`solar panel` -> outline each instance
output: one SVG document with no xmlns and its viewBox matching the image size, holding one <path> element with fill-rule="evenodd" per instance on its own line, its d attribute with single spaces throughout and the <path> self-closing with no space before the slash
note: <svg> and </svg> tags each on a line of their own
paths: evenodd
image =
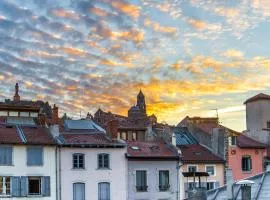
<svg viewBox="0 0 270 200">
<path fill-rule="evenodd" d="M 34 126 L 36 125 L 33 119 L 34 118 L 26 117 L 7 117 L 7 123 L 10 124 L 14 125 L 29 126 Z"/>
<path fill-rule="evenodd" d="M 92 121 L 93 120 L 65 120 L 65 127 L 70 130 L 96 130 L 104 132 L 106 131 L 103 129 Z"/>
</svg>

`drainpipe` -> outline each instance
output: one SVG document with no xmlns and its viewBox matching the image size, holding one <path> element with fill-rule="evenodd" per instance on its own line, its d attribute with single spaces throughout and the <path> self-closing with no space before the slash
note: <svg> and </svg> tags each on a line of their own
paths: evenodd
<svg viewBox="0 0 270 200">
<path fill-rule="evenodd" d="M 177 187 L 176 196 L 176 200 L 179 200 L 179 190 L 180 192 L 179 185 L 179 177 L 180 179 L 179 175 L 180 165 L 178 160 L 177 162 L 177 167 L 176 165 L 177 173 Z"/>
<path fill-rule="evenodd" d="M 56 182 L 56 200 L 58 200 L 58 149 L 56 145 L 55 150 L 55 168 Z"/>
<path fill-rule="evenodd" d="M 62 188 L 61 187 L 62 183 L 61 174 L 61 145 L 59 148 L 59 158 L 58 156 L 59 160 L 58 158 L 59 162 L 59 200 L 62 200 L 61 196 L 62 196 L 61 192 Z"/>
</svg>

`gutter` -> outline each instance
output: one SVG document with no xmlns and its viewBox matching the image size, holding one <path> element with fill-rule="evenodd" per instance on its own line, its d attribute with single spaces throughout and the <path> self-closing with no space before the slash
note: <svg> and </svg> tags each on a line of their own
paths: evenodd
<svg viewBox="0 0 270 200">
<path fill-rule="evenodd" d="M 181 162 L 177 161 L 176 170 L 177 168 L 177 187 L 176 196 L 176 200 L 179 200 L 179 198 L 180 194 L 179 196 L 180 191 L 179 178 L 180 180 L 179 173 L 180 167 L 180 163 Z"/>
</svg>

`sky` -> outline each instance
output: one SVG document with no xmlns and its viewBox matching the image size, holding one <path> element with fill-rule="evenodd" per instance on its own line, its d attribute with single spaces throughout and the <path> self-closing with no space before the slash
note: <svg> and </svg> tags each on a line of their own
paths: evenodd
<svg viewBox="0 0 270 200">
<path fill-rule="evenodd" d="M 0 0 L 0 101 L 14 96 L 14 86 L 17 81 L 20 85 L 20 94 L 22 99 L 43 100 L 59 106 L 61 113 L 67 113 L 74 117 L 78 117 L 89 112 L 93 114 L 99 107 L 104 110 L 126 115 L 129 108 L 136 103 L 136 96 L 140 89 L 145 93 L 148 114 L 156 114 L 158 121 L 172 124 L 176 124 L 186 116 L 194 116 L 215 117 L 217 108 L 220 119 L 220 123 L 238 131 L 245 130 L 245 108 L 242 102 L 258 93 L 270 93 L 270 41 L 269 37 L 270 27 L 270 0 L 265 0 L 112 0 Z"/>
</svg>

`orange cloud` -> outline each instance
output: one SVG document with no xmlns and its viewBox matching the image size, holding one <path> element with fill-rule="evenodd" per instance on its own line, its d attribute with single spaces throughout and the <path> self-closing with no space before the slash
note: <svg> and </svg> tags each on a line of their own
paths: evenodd
<svg viewBox="0 0 270 200">
<path fill-rule="evenodd" d="M 135 19 L 139 19 L 138 18 L 140 15 L 140 7 L 139 7 L 135 5 L 120 1 L 116 0 L 112 1 L 110 1 L 112 6 L 120 11 L 125 14 Z"/>
<path fill-rule="evenodd" d="M 105 17 L 108 16 L 108 13 L 104 10 L 97 7 L 94 7 L 89 9 L 90 12 L 95 14 L 96 15 L 101 17 Z"/>
<path fill-rule="evenodd" d="M 218 24 L 214 24 L 208 23 L 204 21 L 196 19 L 191 19 L 187 20 L 188 23 L 189 24 L 194 28 L 200 31 L 208 30 L 215 31 L 220 31 L 222 29 L 221 25 Z"/>
<path fill-rule="evenodd" d="M 145 19 L 144 21 L 144 25 L 148 27 L 151 27 L 154 31 L 159 32 L 175 35 L 177 34 L 177 28 L 174 27 L 162 26 L 158 23 L 156 22 L 154 22 L 149 19 Z"/>
<path fill-rule="evenodd" d="M 76 13 L 73 11 L 62 9 L 53 9 L 51 12 L 53 15 L 61 18 L 68 18 L 74 20 L 79 20 L 80 18 L 80 16 Z"/>
<path fill-rule="evenodd" d="M 59 49 L 62 50 L 66 53 L 70 55 L 76 56 L 80 56 L 82 57 L 86 56 L 87 52 L 86 52 L 83 50 L 77 48 L 69 47 L 64 47 Z"/>
</svg>

